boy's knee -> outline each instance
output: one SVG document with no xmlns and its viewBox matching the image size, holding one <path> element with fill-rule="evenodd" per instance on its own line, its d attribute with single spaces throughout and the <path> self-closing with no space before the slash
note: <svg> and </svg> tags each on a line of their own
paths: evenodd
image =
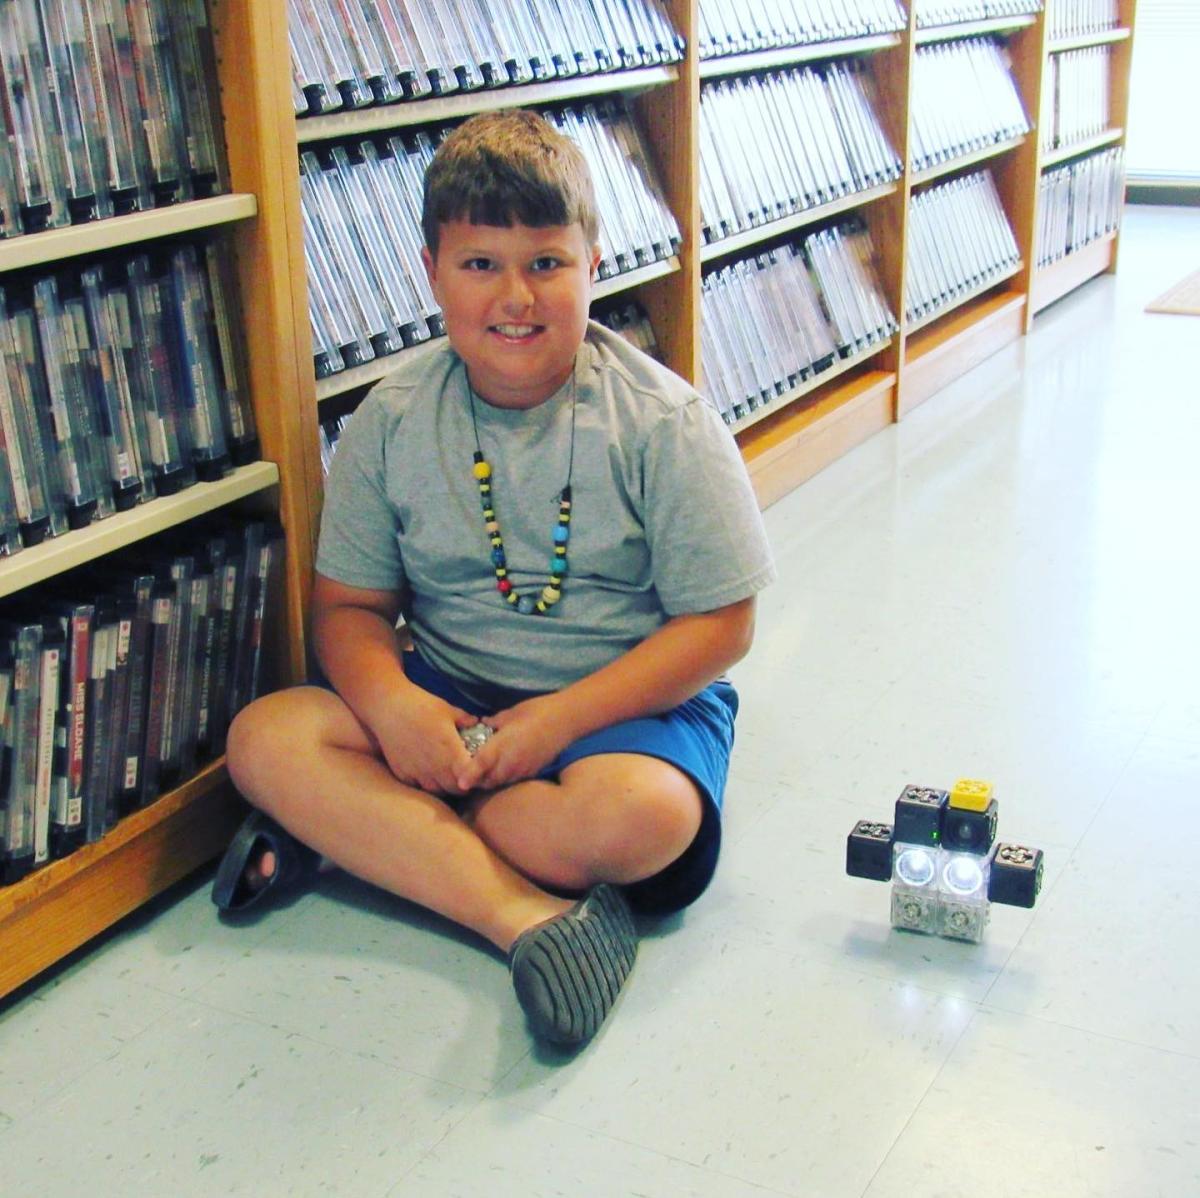
<svg viewBox="0 0 1200 1198">
<path fill-rule="evenodd" d="M 648 757 L 630 767 L 613 769 L 610 774 L 590 777 L 583 797 L 588 806 L 589 842 L 597 873 L 606 875 L 605 880 L 625 881 L 664 869 L 690 846 L 700 828 L 704 803 L 693 781 L 672 765 Z"/>
</svg>

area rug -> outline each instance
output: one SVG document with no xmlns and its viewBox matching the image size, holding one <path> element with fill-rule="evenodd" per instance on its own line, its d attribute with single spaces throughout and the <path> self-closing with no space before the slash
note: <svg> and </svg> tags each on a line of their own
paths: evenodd
<svg viewBox="0 0 1200 1198">
<path fill-rule="evenodd" d="M 1175 314 L 1200 315 L 1200 269 L 1187 276 L 1148 304 L 1145 310 L 1151 312 Z"/>
</svg>

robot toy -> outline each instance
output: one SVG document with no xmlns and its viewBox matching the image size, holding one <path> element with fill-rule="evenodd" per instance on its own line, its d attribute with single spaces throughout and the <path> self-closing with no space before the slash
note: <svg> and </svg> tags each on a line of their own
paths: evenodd
<svg viewBox="0 0 1200 1198">
<path fill-rule="evenodd" d="M 912 785 L 906 786 L 895 803 L 894 824 L 859 820 L 847 839 L 846 872 L 851 876 L 892 883 L 891 921 L 894 928 L 976 943 L 982 941 L 992 902 L 1032 908 L 1043 883 L 1043 852 L 1039 849 L 995 841 L 998 806 L 990 782 L 960 778 L 949 791 Z"/>
</svg>

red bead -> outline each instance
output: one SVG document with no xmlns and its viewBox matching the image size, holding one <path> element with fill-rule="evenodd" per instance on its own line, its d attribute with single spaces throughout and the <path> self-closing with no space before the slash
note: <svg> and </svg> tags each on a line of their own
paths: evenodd
<svg viewBox="0 0 1200 1198">
<path fill-rule="evenodd" d="M 512 590 L 512 583 L 506 578 L 498 579 L 497 588 L 500 593 L 506 595 Z"/>
</svg>

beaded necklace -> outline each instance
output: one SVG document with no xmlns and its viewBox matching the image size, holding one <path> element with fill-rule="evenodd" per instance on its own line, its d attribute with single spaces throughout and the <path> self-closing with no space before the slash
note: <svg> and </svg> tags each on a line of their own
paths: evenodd
<svg viewBox="0 0 1200 1198">
<path fill-rule="evenodd" d="M 473 470 L 481 498 L 485 531 L 489 538 L 497 589 L 509 605 L 522 615 L 547 615 L 562 597 L 565 578 L 568 569 L 567 558 L 572 501 L 571 484 L 574 451 L 577 395 L 575 379 L 572 371 L 570 452 L 566 482 L 560 493 L 557 522 L 553 532 L 553 555 L 551 559 L 549 579 L 538 597 L 519 594 L 509 579 L 503 540 L 492 497 L 492 468 L 483 455 L 477 426 L 474 391 L 468 378 L 467 383 L 472 423 L 476 445 Z"/>
</svg>

